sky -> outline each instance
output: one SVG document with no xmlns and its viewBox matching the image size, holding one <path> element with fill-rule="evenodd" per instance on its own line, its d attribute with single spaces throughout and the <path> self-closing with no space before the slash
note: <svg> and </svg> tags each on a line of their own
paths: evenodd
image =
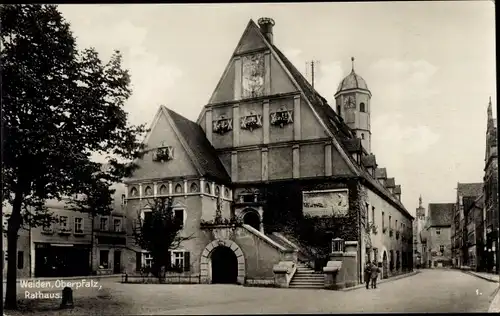
<svg viewBox="0 0 500 316">
<path fill-rule="evenodd" d="M 457 182 L 482 182 L 485 150 L 486 111 L 490 95 L 496 112 L 496 75 L 494 3 L 490 1 L 416 2 L 229 4 L 125 4 L 103 5 L 60 5 L 59 9 L 70 24 L 80 48 L 95 47 L 105 62 L 116 48 L 122 52 L 125 66 L 130 71 L 133 93 L 126 106 L 132 124 L 151 123 L 159 106 L 164 105 L 194 121 L 209 100 L 249 20 L 270 17 L 275 20 L 274 42 L 304 75 L 311 74 L 306 69 L 306 61 L 319 60 L 314 87 L 332 104 L 338 84 L 351 70 L 351 56 L 355 57 L 355 71 L 365 79 L 372 94 L 371 107 L 372 151 L 376 156 L 379 167 L 387 167 L 388 177 L 395 177 L 397 183 L 402 185 L 402 202 L 413 215 L 418 204 L 418 197 L 422 194 L 423 204 L 455 201 Z"/>
</svg>

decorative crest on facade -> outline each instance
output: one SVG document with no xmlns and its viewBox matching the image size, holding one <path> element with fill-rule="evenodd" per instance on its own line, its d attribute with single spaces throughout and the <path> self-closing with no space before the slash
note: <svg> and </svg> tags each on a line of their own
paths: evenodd
<svg viewBox="0 0 500 316">
<path fill-rule="evenodd" d="M 293 123 L 293 110 L 289 110 L 284 106 L 282 106 L 278 111 L 271 113 L 271 124 L 276 126 L 280 126 L 281 128 L 285 125 L 292 123 Z"/>
<path fill-rule="evenodd" d="M 221 115 L 219 118 L 213 121 L 213 132 L 214 132 L 221 135 L 226 133 L 232 130 L 233 128 L 232 123 L 233 125 L 233 120 L 232 118 L 228 118 L 224 115 Z"/>
<path fill-rule="evenodd" d="M 156 151 L 153 156 L 153 160 L 157 162 L 165 162 L 173 159 L 174 157 L 174 150 L 173 146 L 165 146 L 163 143 L 162 146 L 157 148 Z"/>
<path fill-rule="evenodd" d="M 250 111 L 249 115 L 241 117 L 240 121 L 240 125 L 242 129 L 247 129 L 251 131 L 251 132 L 255 129 L 262 127 L 262 115 L 256 113 L 252 111 Z"/>
</svg>

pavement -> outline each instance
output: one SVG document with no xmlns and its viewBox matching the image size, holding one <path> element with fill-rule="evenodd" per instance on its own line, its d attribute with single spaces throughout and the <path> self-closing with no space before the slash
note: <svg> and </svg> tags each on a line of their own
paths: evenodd
<svg viewBox="0 0 500 316">
<path fill-rule="evenodd" d="M 398 280 L 404 278 L 413 276 L 421 272 L 419 271 L 421 270 L 416 270 L 409 273 L 402 274 L 385 279 L 377 279 L 377 285 L 393 281 Z M 341 290 L 344 291 L 350 291 L 358 289 L 366 288 L 366 285 L 364 284 L 360 284 L 353 287 L 345 288 Z"/>
<path fill-rule="evenodd" d="M 488 312 L 499 313 L 500 313 L 500 280 L 500 275 L 496 274 L 482 272 L 468 271 L 463 271 L 466 273 L 477 277 L 486 280 L 490 282 L 497 283 L 498 285 L 497 289 L 490 305 Z"/>
<path fill-rule="evenodd" d="M 429 269 L 413 275 L 380 283 L 377 289 L 361 289 L 350 291 L 337 291 L 309 289 L 286 289 L 247 287 L 232 285 L 216 285 L 148 284 L 122 284 L 119 279 L 100 279 L 101 289 L 93 288 L 81 288 L 74 291 L 75 308 L 68 310 L 58 310 L 60 299 L 27 299 L 23 297 L 24 293 L 18 292 L 22 302 L 20 311 L 7 311 L 5 315 L 98 315 L 107 314 L 122 315 L 213 314 L 328 313 L 354 313 L 359 312 L 378 313 L 397 312 L 401 313 L 424 312 L 487 312 L 494 299 L 498 287 L 497 283 L 491 282 L 457 270 L 443 269 Z M 59 293 L 61 289 L 53 289 Z"/>
<path fill-rule="evenodd" d="M 481 272 L 470 271 L 466 271 L 464 272 L 475 276 L 488 281 L 493 282 L 499 283 L 500 279 L 500 275 L 496 274 Z"/>
</svg>

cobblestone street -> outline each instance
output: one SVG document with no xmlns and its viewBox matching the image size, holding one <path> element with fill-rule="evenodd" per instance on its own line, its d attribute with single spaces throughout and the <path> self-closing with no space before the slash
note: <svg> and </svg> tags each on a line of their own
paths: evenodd
<svg viewBox="0 0 500 316">
<path fill-rule="evenodd" d="M 34 314 L 55 315 L 132 314 L 237 314 L 246 313 L 250 314 L 265 313 L 341 313 L 364 312 L 483 312 L 487 311 L 498 284 L 455 270 L 424 270 L 417 275 L 380 284 L 379 288 L 374 290 L 359 289 L 345 292 L 341 291 L 262 288 L 231 285 L 170 285 L 144 284 L 120 284 L 117 279 L 102 279 L 103 289 L 99 291 L 88 289 L 74 291 L 75 308 L 71 310 L 56 310 L 60 301 L 52 300 L 31 300 L 22 315 Z M 20 312 L 7 312 L 7 315 L 21 315 Z"/>
</svg>

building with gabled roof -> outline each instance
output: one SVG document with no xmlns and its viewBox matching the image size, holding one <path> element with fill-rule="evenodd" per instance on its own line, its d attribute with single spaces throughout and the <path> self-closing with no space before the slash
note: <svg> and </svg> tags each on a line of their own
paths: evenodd
<svg viewBox="0 0 500 316">
<path fill-rule="evenodd" d="M 145 142 L 148 151 L 138 163 L 140 167 L 127 182 L 127 206 L 130 212 L 145 212 L 148 199 L 163 196 L 174 197 L 174 209 L 183 211 L 184 233 L 196 237 L 182 244 L 181 249 L 172 249 L 172 262 L 185 267 L 184 273 L 199 275 L 201 282 L 212 283 L 223 282 L 256 283 L 274 282 L 273 266 L 283 261 L 291 260 L 289 252 L 305 250 L 293 242 L 298 223 L 305 217 L 339 216 L 346 219 L 349 228 L 332 229 L 331 238 L 340 237 L 356 247 L 357 256 L 355 282 L 362 282 L 362 267 L 368 259 L 381 262 L 384 277 L 409 271 L 412 263 L 411 232 L 413 218 L 401 202 L 401 186 L 380 181 L 375 155 L 371 153 L 371 133 L 370 129 L 371 93 L 363 79 L 353 69 L 334 92 L 336 111 L 312 86 L 274 43 L 273 19 L 261 18 L 257 24 L 250 20 L 207 104 L 203 108 L 195 124 L 162 105 L 158 111 Z M 129 248 L 139 254 L 145 252 L 134 245 L 131 239 Z M 139 258 L 128 268 L 135 269 L 145 262 Z M 307 264 L 320 258 L 305 258 L 301 264 Z M 224 252 L 227 247 L 234 253 Z"/>
<path fill-rule="evenodd" d="M 427 261 L 425 265 L 430 268 L 447 267 L 451 266 L 452 262 L 451 235 L 451 229 L 455 205 L 455 203 L 429 203 L 428 208 L 428 216 L 425 225 L 425 244 L 427 253 L 425 257 Z"/>
</svg>

